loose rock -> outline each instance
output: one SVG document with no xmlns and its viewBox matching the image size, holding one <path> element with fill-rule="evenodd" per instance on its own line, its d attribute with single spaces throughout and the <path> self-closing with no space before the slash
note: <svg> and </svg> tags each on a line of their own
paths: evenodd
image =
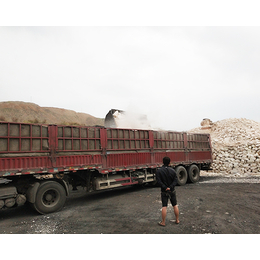
<svg viewBox="0 0 260 260">
<path fill-rule="evenodd" d="M 213 157 L 213 165 L 212 163 L 213 172 L 239 176 L 247 176 L 249 175 L 258 176 L 260 171 L 260 123 L 250 120 L 242 118 L 240 119 L 232 118 L 234 119 L 227 119 L 223 120 L 208 124 L 206 130 L 204 124 L 202 127 L 190 130 L 189 132 L 198 132 L 209 133 L 211 137 Z"/>
</svg>

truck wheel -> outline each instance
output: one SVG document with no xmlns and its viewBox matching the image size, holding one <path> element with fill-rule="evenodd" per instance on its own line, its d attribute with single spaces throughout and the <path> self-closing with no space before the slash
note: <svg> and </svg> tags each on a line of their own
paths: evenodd
<svg viewBox="0 0 260 260">
<path fill-rule="evenodd" d="M 36 210 L 41 214 L 45 214 L 57 211 L 61 209 L 64 205 L 66 200 L 66 194 L 65 190 L 62 185 L 57 182 L 53 181 L 49 181 L 42 183 L 39 187 L 36 196 L 35 202 L 33 205 Z"/>
<path fill-rule="evenodd" d="M 188 178 L 189 182 L 190 182 L 194 183 L 199 181 L 200 175 L 200 171 L 197 165 L 193 164 L 192 165 L 188 167 Z"/>
<path fill-rule="evenodd" d="M 182 166 L 178 166 L 176 169 L 177 179 L 178 185 L 180 185 L 181 186 L 186 184 L 188 176 L 186 169 Z"/>
</svg>

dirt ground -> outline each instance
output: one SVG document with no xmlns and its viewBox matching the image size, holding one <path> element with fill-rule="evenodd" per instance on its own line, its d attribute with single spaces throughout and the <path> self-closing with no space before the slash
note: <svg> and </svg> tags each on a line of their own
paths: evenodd
<svg viewBox="0 0 260 260">
<path fill-rule="evenodd" d="M 199 182 L 195 184 L 188 184 L 176 187 L 177 197 L 180 213 L 180 224 L 178 225 L 168 221 L 174 218 L 173 210 L 171 206 L 168 207 L 166 226 L 162 227 L 157 224 L 161 218 L 160 188 L 156 187 L 133 187 L 95 193 L 85 193 L 83 189 L 76 192 L 72 192 L 65 205 L 62 211 L 46 215 L 40 215 L 27 205 L 0 211 L 0 234 L 260 234 L 260 177 L 234 178 L 230 178 L 219 176 L 202 176 Z"/>
</svg>

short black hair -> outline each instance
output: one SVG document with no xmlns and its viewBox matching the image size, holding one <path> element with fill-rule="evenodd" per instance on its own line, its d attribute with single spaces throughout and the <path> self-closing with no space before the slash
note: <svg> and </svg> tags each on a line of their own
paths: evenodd
<svg viewBox="0 0 260 260">
<path fill-rule="evenodd" d="M 163 164 L 167 166 L 170 164 L 170 158 L 168 157 L 164 157 L 163 160 Z"/>
</svg>

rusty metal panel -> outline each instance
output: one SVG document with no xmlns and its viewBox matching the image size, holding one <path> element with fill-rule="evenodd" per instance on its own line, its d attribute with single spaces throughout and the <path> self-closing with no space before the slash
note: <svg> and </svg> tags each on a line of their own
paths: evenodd
<svg viewBox="0 0 260 260">
<path fill-rule="evenodd" d="M 185 159 L 185 152 L 183 151 L 176 151 L 172 152 L 156 152 L 155 155 L 155 163 L 160 164 L 162 164 L 163 157 L 167 156 L 168 157 L 171 159 L 171 164 L 174 164 L 176 162 L 181 163 L 179 162 L 183 162 L 187 161 Z"/>
<path fill-rule="evenodd" d="M 211 150 L 210 140 L 210 136 L 207 134 L 189 134 L 187 135 L 188 143 L 187 148 L 191 150 Z"/>
<path fill-rule="evenodd" d="M 100 133 L 101 129 L 97 127 L 88 127 L 68 126 L 58 126 L 58 132 L 57 136 L 58 144 L 57 151 L 62 151 L 66 152 L 71 151 L 101 151 L 101 137 Z"/>
<path fill-rule="evenodd" d="M 189 154 L 189 161 L 203 161 L 212 160 L 212 155 L 210 151 L 191 151 Z"/>
<path fill-rule="evenodd" d="M 51 166 L 51 164 L 50 160 L 48 156 L 40 156 L 36 157 L 14 157 L 4 158 L 0 158 L 0 171 L 4 171 L 13 170 L 17 169 L 17 170 L 42 168 Z"/>
<path fill-rule="evenodd" d="M 130 150 L 140 150 L 149 149 L 151 148 L 149 135 L 149 131 L 147 130 L 142 130 L 124 129 L 120 129 L 108 128 L 107 131 L 107 150 L 116 151 L 114 150 L 122 151 L 124 154 L 124 150 L 126 152 Z"/>
<path fill-rule="evenodd" d="M 56 159 L 56 167 L 73 167 L 77 166 L 79 167 L 95 165 L 101 165 L 102 163 L 102 159 L 101 155 L 93 155 L 95 156 L 89 155 L 69 155 L 67 156 L 57 156 Z"/>
<path fill-rule="evenodd" d="M 48 134 L 48 126 L 44 125 L 39 125 L 19 123 L 12 123 L 0 123 L 0 156 L 4 153 L 12 153 L 16 152 L 19 153 L 42 152 L 46 152 L 49 148 L 48 143 L 49 139 Z"/>
<path fill-rule="evenodd" d="M 128 167 L 133 166 L 135 167 L 141 165 L 148 165 L 152 163 L 151 160 L 151 153 L 147 152 L 148 153 L 126 153 L 112 154 L 108 154 L 107 157 L 107 167 Z"/>
<path fill-rule="evenodd" d="M 154 149 L 175 149 L 175 150 L 179 149 L 183 149 L 185 148 L 184 139 L 184 134 L 181 132 L 167 132 L 163 131 L 157 132 L 158 131 L 153 131 L 154 141 Z"/>
</svg>

